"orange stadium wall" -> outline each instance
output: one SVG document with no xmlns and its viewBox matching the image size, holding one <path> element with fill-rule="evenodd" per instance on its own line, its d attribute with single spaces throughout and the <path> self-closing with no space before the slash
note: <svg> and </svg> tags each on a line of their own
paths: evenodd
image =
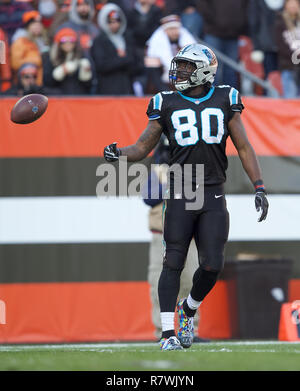
<svg viewBox="0 0 300 391">
<path fill-rule="evenodd" d="M 103 147 L 117 139 L 119 147 L 134 143 L 147 123 L 146 111 L 149 98 L 112 98 L 50 98 L 48 110 L 45 115 L 35 123 L 29 125 L 15 125 L 10 120 L 10 111 L 16 101 L 13 97 L 0 100 L 1 132 L 0 157 L 70 157 L 98 156 L 103 153 Z M 254 98 L 243 98 L 246 109 L 243 113 L 243 121 L 247 129 L 248 136 L 258 155 L 269 156 L 300 156 L 299 112 L 300 106 L 299 100 L 289 100 Z M 236 150 L 229 141 L 227 151 L 228 155 L 237 155 Z"/>
<path fill-rule="evenodd" d="M 127 279 L 122 282 L 122 276 L 110 281 L 62 281 L 58 279 L 47 282 L 29 277 L 37 273 L 36 268 L 43 267 L 43 259 L 39 259 L 27 269 L 10 270 L 9 265 L 12 259 L 5 255 L 8 247 L 13 249 L 20 244 L 1 242 L 0 270 L 4 274 L 9 270 L 5 277 L 0 276 L 0 343 L 26 343 L 128 340 L 154 340 L 154 329 L 151 318 L 150 287 L 145 278 L 141 281 Z M 116 140 L 120 147 L 134 142 L 147 124 L 146 111 L 149 98 L 120 98 L 111 97 L 103 98 L 62 98 L 54 97 L 49 99 L 49 106 L 45 115 L 36 122 L 29 125 L 15 125 L 10 120 L 10 111 L 17 99 L 9 98 L 0 100 L 1 131 L 0 158 L 3 164 L 20 160 L 25 164 L 27 159 L 37 159 L 40 165 L 41 159 L 72 158 L 97 158 L 103 155 L 104 146 Z M 259 156 L 284 157 L 300 157 L 300 101 L 257 98 L 243 98 L 246 109 L 243 114 L 243 118 L 249 138 Z M 229 319 L 230 313 L 226 281 L 220 279 L 201 306 L 201 321 L 199 329 L 199 336 L 215 339 L 224 339 L 233 337 Z M 292 278 L 289 282 L 289 301 L 300 299 L 300 279 Z M 230 141 L 227 150 L 229 157 L 238 155 Z M 18 195 L 13 192 L 5 197 Z M 22 264 L 22 252 L 18 255 Z"/>
<path fill-rule="evenodd" d="M 0 343 L 50 343 L 98 341 L 122 341 L 155 340 L 151 317 L 150 288 L 147 282 L 128 282 L 90 283 L 46 283 L 24 284 L 0 284 L 0 296 L 6 307 L 5 324 L 0 324 Z M 233 334 L 230 321 L 230 311 L 228 299 L 227 285 L 226 281 L 218 281 L 214 289 L 209 294 L 201 306 L 200 315 L 199 335 L 206 338 L 219 339 L 230 339 Z M 289 285 L 289 302 L 296 300 L 300 298 L 300 279 L 291 279 Z"/>
</svg>

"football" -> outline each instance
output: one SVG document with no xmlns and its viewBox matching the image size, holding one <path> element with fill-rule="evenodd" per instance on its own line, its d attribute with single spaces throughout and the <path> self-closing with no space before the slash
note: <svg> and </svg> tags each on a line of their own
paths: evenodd
<svg viewBox="0 0 300 391">
<path fill-rule="evenodd" d="M 18 100 L 14 106 L 11 111 L 11 121 L 18 124 L 28 124 L 34 122 L 44 114 L 47 108 L 48 104 L 48 98 L 41 94 L 30 94 L 25 96 Z"/>
</svg>

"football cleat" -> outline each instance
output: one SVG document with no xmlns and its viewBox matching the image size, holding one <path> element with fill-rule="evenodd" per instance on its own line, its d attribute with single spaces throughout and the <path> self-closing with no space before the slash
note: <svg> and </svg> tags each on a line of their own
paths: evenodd
<svg viewBox="0 0 300 391">
<path fill-rule="evenodd" d="M 181 350 L 183 349 L 179 341 L 175 336 L 172 336 L 168 338 L 162 338 L 159 343 L 161 351 L 162 350 Z"/>
<path fill-rule="evenodd" d="M 185 299 L 181 299 L 178 303 L 177 305 L 177 309 L 179 317 L 179 329 L 177 335 L 182 347 L 187 348 L 189 348 L 192 344 L 194 336 L 194 329 L 193 322 L 194 318 L 192 317 L 187 317 L 183 309 L 183 304 Z"/>
</svg>

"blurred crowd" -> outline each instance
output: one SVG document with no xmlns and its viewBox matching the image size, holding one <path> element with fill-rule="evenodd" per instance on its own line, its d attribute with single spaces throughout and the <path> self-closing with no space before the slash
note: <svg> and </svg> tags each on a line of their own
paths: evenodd
<svg viewBox="0 0 300 391">
<path fill-rule="evenodd" d="M 0 0 L 0 82 L 1 96 L 13 95 L 20 96 L 35 92 L 51 95 L 129 95 L 142 96 L 170 89 L 168 75 L 171 59 L 182 46 L 200 40 L 263 79 L 270 81 L 282 97 L 291 98 L 300 97 L 300 0 L 115 0 Z M 215 84 L 229 84 L 239 89 L 245 94 L 267 95 L 266 91 L 253 83 L 249 87 L 249 81 L 219 58 L 219 67 Z"/>
</svg>

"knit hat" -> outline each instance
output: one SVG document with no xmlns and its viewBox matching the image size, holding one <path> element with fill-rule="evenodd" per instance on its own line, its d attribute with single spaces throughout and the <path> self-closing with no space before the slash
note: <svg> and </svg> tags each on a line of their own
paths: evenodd
<svg viewBox="0 0 300 391">
<path fill-rule="evenodd" d="M 114 20 L 121 21 L 121 17 L 118 11 L 117 10 L 113 10 L 110 12 L 109 13 L 107 17 L 107 21 L 109 22 Z"/>
<path fill-rule="evenodd" d="M 54 41 L 57 43 L 66 42 L 76 42 L 78 38 L 77 35 L 76 31 L 70 28 L 62 28 L 56 33 L 54 37 Z"/>
<path fill-rule="evenodd" d="M 21 65 L 21 66 L 18 70 L 18 76 L 20 76 L 29 73 L 33 73 L 37 74 L 38 68 L 36 64 L 30 63 L 25 63 Z"/>
<path fill-rule="evenodd" d="M 62 12 L 68 12 L 70 10 L 72 1 L 70 0 L 58 0 L 59 10 Z"/>
<path fill-rule="evenodd" d="M 176 27 L 180 28 L 182 24 L 179 16 L 175 14 L 171 14 L 171 15 L 166 16 L 161 19 L 160 22 L 163 29 L 171 28 Z"/>
<path fill-rule="evenodd" d="M 23 14 L 22 18 L 23 24 L 24 24 L 26 28 L 30 23 L 38 21 L 39 22 L 41 22 L 42 19 L 40 14 L 38 11 L 34 10 L 30 11 L 28 11 Z"/>
</svg>

